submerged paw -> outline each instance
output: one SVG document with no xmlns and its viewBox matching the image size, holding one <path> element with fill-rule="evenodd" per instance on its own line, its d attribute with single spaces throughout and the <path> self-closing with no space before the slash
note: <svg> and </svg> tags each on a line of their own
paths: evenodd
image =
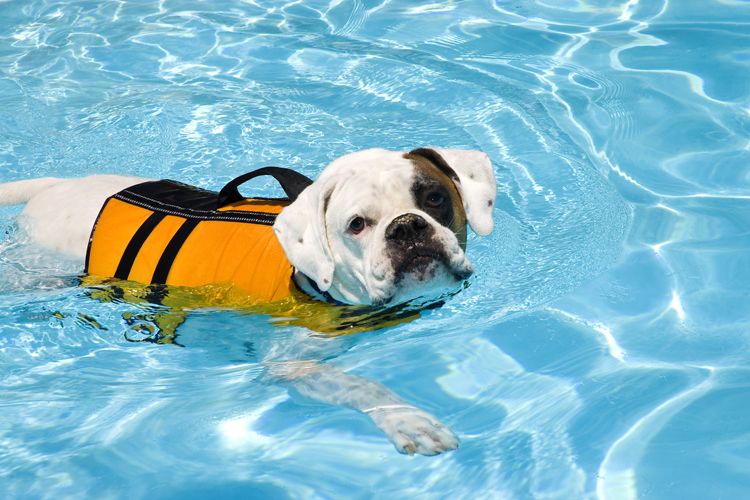
<svg viewBox="0 0 750 500">
<path fill-rule="evenodd" d="M 417 408 L 404 406 L 397 408 L 385 408 L 372 413 L 371 416 L 375 422 L 385 433 L 400 453 L 412 455 L 416 453 L 429 456 L 452 450 L 457 449 L 459 444 L 457 436 L 446 426 L 441 423 L 433 416 Z"/>
</svg>

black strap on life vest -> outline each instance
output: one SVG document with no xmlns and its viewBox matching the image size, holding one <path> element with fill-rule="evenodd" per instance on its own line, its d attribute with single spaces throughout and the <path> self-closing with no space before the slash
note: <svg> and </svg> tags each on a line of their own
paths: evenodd
<svg viewBox="0 0 750 500">
<path fill-rule="evenodd" d="M 271 166 L 267 166 L 242 175 L 234 179 L 225 185 L 218 194 L 217 204 L 216 208 L 220 208 L 232 203 L 240 201 L 245 198 L 239 193 L 238 186 L 256 177 L 267 175 L 274 177 L 279 183 L 291 202 L 294 202 L 302 191 L 310 185 L 313 181 L 304 175 L 290 169 Z"/>
<path fill-rule="evenodd" d="M 162 284 L 166 283 L 171 267 L 181 248 L 184 243 L 200 221 L 196 219 L 186 219 L 170 240 L 159 260 L 155 268 L 152 278 L 151 283 Z"/>
<path fill-rule="evenodd" d="M 137 255 L 145 241 L 165 216 L 165 213 L 153 212 L 141 225 L 136 232 L 131 238 L 124 251 L 114 275 L 115 278 L 127 280 Z"/>
</svg>

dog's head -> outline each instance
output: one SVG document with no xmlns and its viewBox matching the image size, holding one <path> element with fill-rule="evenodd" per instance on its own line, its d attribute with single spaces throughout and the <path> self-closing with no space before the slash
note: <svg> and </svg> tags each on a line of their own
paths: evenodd
<svg viewBox="0 0 750 500">
<path fill-rule="evenodd" d="M 296 269 L 315 282 L 319 288 L 341 302 L 353 304 L 394 304 L 453 287 L 471 275 L 472 267 L 465 255 L 467 222 L 477 234 L 484 236 L 492 232 L 492 215 L 496 192 L 495 178 L 489 158 L 483 152 L 454 149 L 423 149 L 407 153 L 373 149 L 346 155 L 332 162 L 315 182 L 278 216 L 274 229 L 289 259 Z"/>
</svg>

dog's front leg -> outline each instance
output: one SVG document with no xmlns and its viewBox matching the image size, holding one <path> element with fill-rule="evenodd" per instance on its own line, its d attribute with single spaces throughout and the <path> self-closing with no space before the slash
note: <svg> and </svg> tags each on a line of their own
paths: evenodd
<svg viewBox="0 0 750 500">
<path fill-rule="evenodd" d="M 405 402 L 385 387 L 377 382 L 343 372 L 329 365 L 308 361 L 288 361 L 268 364 L 268 373 L 273 379 L 283 381 L 291 385 L 302 394 L 316 400 L 332 404 L 349 406 L 368 415 L 379 428 L 383 430 L 399 452 L 411 455 L 415 453 L 426 455 L 433 455 L 458 448 L 459 440 L 452 431 L 427 412 Z"/>
</svg>

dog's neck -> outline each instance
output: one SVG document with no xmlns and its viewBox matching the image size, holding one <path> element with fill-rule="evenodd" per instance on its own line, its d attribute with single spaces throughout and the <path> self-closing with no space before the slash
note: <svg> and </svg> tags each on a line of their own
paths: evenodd
<svg viewBox="0 0 750 500">
<path fill-rule="evenodd" d="M 293 282 L 297 288 L 299 290 L 316 300 L 338 305 L 344 305 L 343 303 L 335 299 L 330 293 L 321 290 L 314 281 L 295 268 L 292 278 Z"/>
</svg>

